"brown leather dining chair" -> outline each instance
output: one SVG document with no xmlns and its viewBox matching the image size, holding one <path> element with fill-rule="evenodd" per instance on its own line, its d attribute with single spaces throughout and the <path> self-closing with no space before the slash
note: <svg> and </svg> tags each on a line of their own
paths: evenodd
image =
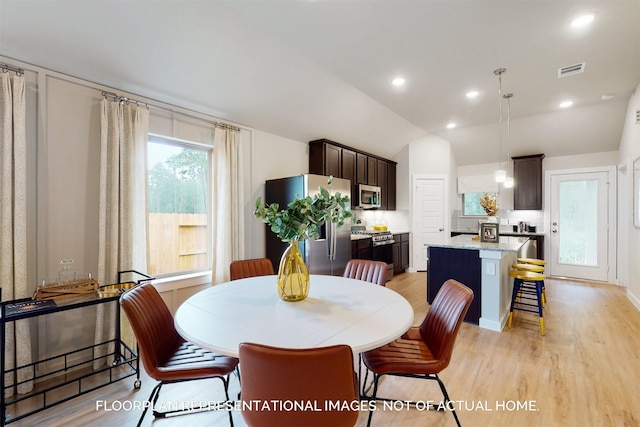
<svg viewBox="0 0 640 427">
<path fill-rule="evenodd" d="M 348 261 L 343 277 L 356 279 L 371 282 L 382 286 L 386 285 L 387 264 L 380 261 L 376 261 L 360 259 L 352 259 Z"/>
<path fill-rule="evenodd" d="M 236 280 L 251 277 L 269 275 L 275 275 L 273 266 L 270 260 L 266 258 L 258 258 L 256 259 L 239 260 L 233 261 L 230 265 L 230 280 Z"/>
<path fill-rule="evenodd" d="M 248 426 L 253 427 L 279 426 L 334 427 L 355 425 L 358 415 L 359 394 L 357 377 L 353 367 L 353 354 L 349 345 L 339 345 L 324 347 L 300 349 L 286 349 L 251 343 L 241 343 L 239 349 L 239 355 L 242 374 L 241 396 L 242 404 L 242 415 Z M 273 407 L 266 410 L 260 405 L 254 408 L 249 405 L 253 402 L 295 403 L 301 406 L 297 408 L 281 408 Z M 337 408 L 329 406 L 329 402 L 347 403 L 356 405 L 348 408 L 343 407 Z"/>
<path fill-rule="evenodd" d="M 369 369 L 373 374 L 373 392 L 370 398 L 376 401 L 379 381 L 383 375 L 390 375 L 433 380 L 437 381 L 444 396 L 444 408 L 451 411 L 459 427 L 460 422 L 453 406 L 450 406 L 450 399 L 445 386 L 438 374 L 448 366 L 450 362 L 455 342 L 462 322 L 474 297 L 473 291 L 464 285 L 450 278 L 444 284 L 436 295 L 429 310 L 420 326 L 410 328 L 402 337 L 382 347 L 363 353 L 362 358 L 367 370 L 363 385 L 366 385 Z M 369 411 L 368 424 L 370 425 L 373 411 Z M 385 399 L 377 398 L 381 400 L 395 400 Z"/>
<path fill-rule="evenodd" d="M 150 283 L 137 286 L 126 292 L 120 298 L 120 304 L 128 318 L 138 344 L 140 357 L 148 375 L 159 382 L 153 389 L 137 425 L 140 426 L 146 414 L 148 408 L 152 407 L 154 417 L 164 417 L 168 415 L 176 415 L 182 411 L 178 410 L 163 412 L 159 412 L 154 409 L 161 387 L 165 384 L 201 379 L 216 378 L 222 381 L 226 398 L 229 402 L 228 387 L 229 374 L 233 372 L 238 364 L 238 358 L 218 355 L 203 349 L 196 345 L 186 341 L 178 334 L 175 328 L 173 316 L 155 287 Z M 232 413 L 228 410 L 231 427 L 233 425 Z M 210 401 L 209 396 L 202 401 Z M 187 408 L 188 412 L 193 412 L 192 408 Z"/>
</svg>

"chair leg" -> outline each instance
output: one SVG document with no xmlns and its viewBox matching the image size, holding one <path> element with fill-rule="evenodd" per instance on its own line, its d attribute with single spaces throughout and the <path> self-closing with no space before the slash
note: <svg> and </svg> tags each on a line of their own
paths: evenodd
<svg viewBox="0 0 640 427">
<path fill-rule="evenodd" d="M 208 406 L 197 408 L 180 409 L 163 412 L 159 412 L 154 409 L 159 396 L 160 387 L 165 383 L 160 382 L 152 392 L 152 396 L 150 396 L 149 401 L 153 396 L 153 402 L 149 406 L 152 408 L 154 417 L 159 418 L 165 418 L 174 414 L 183 413 L 192 413 L 197 412 L 200 410 L 209 410 Z M 230 401 L 228 390 L 229 384 L 229 376 L 218 376 L 210 378 L 216 378 L 221 380 L 223 384 L 225 396 L 225 403 Z M 224 408 L 227 410 L 231 427 L 234 426 L 232 411 L 228 408 Z M 143 418 L 148 408 L 146 407 L 141 417 L 137 426 L 140 427 Z"/>
<path fill-rule="evenodd" d="M 147 401 L 149 404 L 145 406 L 144 410 L 137 424 L 137 427 L 140 427 L 149 407 L 154 407 L 159 395 L 160 389 L 164 383 L 160 382 L 153 388 L 153 389 Z"/>
<path fill-rule="evenodd" d="M 229 377 L 218 377 L 222 380 L 224 388 L 225 394 L 226 402 L 230 401 L 228 390 L 229 384 Z M 234 427 L 233 416 L 233 411 L 229 408 L 225 409 L 227 410 L 231 427 Z M 238 376 L 239 374 L 239 369 L 238 371 Z"/>
<path fill-rule="evenodd" d="M 443 394 L 445 403 L 447 410 L 451 409 L 452 413 L 454 417 L 458 427 L 461 427 L 461 425 L 454 406 L 449 407 L 449 402 L 451 402 L 449 395 L 444 384 L 437 374 L 433 374 L 438 383 Z"/>
<path fill-rule="evenodd" d="M 510 308 L 510 312 L 508 318 L 508 328 L 512 328 L 513 314 L 514 306 L 516 302 L 522 282 L 522 280 L 518 279 L 514 279 L 514 283 L 513 287 L 511 303 Z"/>
<path fill-rule="evenodd" d="M 378 383 L 380 376 L 379 374 L 373 373 L 373 393 L 371 397 L 371 399 L 375 401 L 377 395 Z M 370 427 L 373 413 L 373 412 L 375 412 L 370 409 L 369 410 L 367 422 L 367 427 Z"/>
<path fill-rule="evenodd" d="M 543 295 L 542 286 L 543 286 L 541 282 L 537 282 L 536 285 L 536 291 L 538 302 L 538 309 L 540 325 L 541 333 L 544 337 L 545 333 L 544 323 L 543 310 Z"/>
</svg>

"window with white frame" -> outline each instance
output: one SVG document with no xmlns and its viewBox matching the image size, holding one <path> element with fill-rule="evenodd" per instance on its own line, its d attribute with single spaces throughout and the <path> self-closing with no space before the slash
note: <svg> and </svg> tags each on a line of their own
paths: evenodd
<svg viewBox="0 0 640 427">
<path fill-rule="evenodd" d="M 211 269 L 210 237 L 210 213 L 209 209 L 210 191 L 209 181 L 212 152 L 213 148 L 202 144 L 150 134 L 148 142 L 148 244 L 149 273 L 157 277 L 207 270 Z"/>
<path fill-rule="evenodd" d="M 480 203 L 480 199 L 484 198 L 484 192 L 473 192 L 469 193 L 462 193 L 462 204 L 463 208 L 462 213 L 465 216 L 487 216 L 486 212 Z"/>
</svg>

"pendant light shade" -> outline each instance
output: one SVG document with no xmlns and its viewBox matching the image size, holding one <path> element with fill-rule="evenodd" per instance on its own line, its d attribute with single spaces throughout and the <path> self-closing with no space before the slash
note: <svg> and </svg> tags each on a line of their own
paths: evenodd
<svg viewBox="0 0 640 427">
<path fill-rule="evenodd" d="M 503 187 L 506 188 L 512 188 L 514 185 L 514 178 L 512 177 L 506 177 L 505 181 L 503 183 Z"/>
<path fill-rule="evenodd" d="M 500 183 L 504 183 L 507 178 L 507 171 L 503 169 L 499 169 L 495 171 L 494 172 L 494 178 L 496 182 Z"/>
</svg>

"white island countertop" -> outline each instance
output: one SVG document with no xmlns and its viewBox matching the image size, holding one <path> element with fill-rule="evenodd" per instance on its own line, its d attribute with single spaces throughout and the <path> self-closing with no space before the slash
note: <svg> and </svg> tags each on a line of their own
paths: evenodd
<svg viewBox="0 0 640 427">
<path fill-rule="evenodd" d="M 428 244 L 424 246 L 459 249 L 476 250 L 488 250 L 506 252 L 517 252 L 529 239 L 529 237 L 525 237 L 499 236 L 499 243 L 492 243 L 482 242 L 479 240 L 473 240 L 473 235 L 459 235 L 453 237 L 445 238 L 445 242 L 441 243 Z"/>
</svg>

